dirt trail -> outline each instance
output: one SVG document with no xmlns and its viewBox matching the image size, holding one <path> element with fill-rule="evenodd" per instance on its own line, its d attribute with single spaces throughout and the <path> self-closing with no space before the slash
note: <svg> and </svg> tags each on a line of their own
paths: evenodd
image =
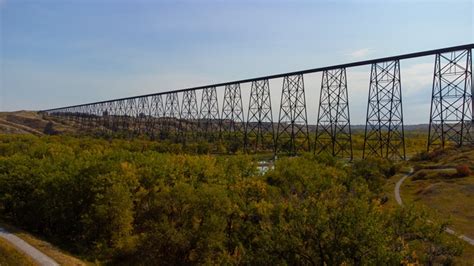
<svg viewBox="0 0 474 266">
<path fill-rule="evenodd" d="M 20 238 L 4 229 L 4 228 L 0 227 L 0 236 L 12 244 L 16 248 L 29 256 L 40 265 L 45 266 L 59 266 L 59 264 L 55 261 L 43 253 Z"/>
</svg>

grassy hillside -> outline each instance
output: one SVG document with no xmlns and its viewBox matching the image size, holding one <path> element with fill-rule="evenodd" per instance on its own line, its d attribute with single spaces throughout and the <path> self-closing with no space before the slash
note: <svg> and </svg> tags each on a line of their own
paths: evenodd
<svg viewBox="0 0 474 266">
<path fill-rule="evenodd" d="M 474 147 L 465 147 L 461 149 L 448 149 L 442 152 L 437 152 L 425 155 L 420 158 L 414 158 L 415 171 L 412 177 L 406 182 L 402 188 L 402 196 L 408 200 L 415 202 L 419 202 L 433 209 L 447 217 L 451 217 L 454 229 L 474 239 Z"/>
<path fill-rule="evenodd" d="M 34 111 L 18 111 L 14 112 L 0 112 L 0 134 L 31 134 L 39 136 L 43 135 L 45 132 L 45 128 L 46 130 L 49 122 L 51 124 L 48 126 L 58 133 L 67 132 L 73 132 L 77 130 L 66 122 L 53 119 L 47 119 L 41 115 Z"/>
<path fill-rule="evenodd" d="M 449 219 L 451 224 L 450 228 L 473 239 L 474 236 L 474 146 L 455 149 L 454 148 L 433 152 L 429 154 L 424 153 L 412 159 L 415 170 L 414 174 L 404 182 L 401 188 L 401 195 L 404 201 L 408 203 L 417 203 L 427 207 L 433 210 L 441 216 Z M 462 264 L 474 261 L 474 247 L 466 245 L 464 255 L 460 262 Z"/>
</svg>

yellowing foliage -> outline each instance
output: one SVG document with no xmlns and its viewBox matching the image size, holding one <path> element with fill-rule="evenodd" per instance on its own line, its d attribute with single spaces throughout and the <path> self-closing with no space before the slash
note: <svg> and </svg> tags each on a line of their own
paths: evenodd
<svg viewBox="0 0 474 266">
<path fill-rule="evenodd" d="M 296 158 L 280 158 L 273 168 L 263 175 L 258 173 L 254 157 L 245 155 L 221 156 L 183 154 L 176 145 L 142 140 L 109 140 L 60 136 L 41 137 L 23 136 L 0 136 L 0 215 L 63 245 L 72 251 L 89 257 L 114 263 L 151 265 L 202 264 L 262 264 L 379 265 L 422 262 L 437 263 L 448 263 L 461 252 L 456 242 L 445 238 L 442 230 L 444 223 L 425 223 L 429 216 L 426 212 L 411 208 L 386 209 L 381 206 L 379 185 L 397 169 L 391 163 L 380 160 L 366 160 L 349 165 L 333 158 L 307 155 Z M 426 251 L 423 256 L 414 254 L 414 249 Z"/>
</svg>

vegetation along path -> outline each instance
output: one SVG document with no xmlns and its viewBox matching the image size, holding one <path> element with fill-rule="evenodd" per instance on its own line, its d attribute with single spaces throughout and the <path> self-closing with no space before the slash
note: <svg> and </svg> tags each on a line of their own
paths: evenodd
<svg viewBox="0 0 474 266">
<path fill-rule="evenodd" d="M 411 168 L 409 172 L 405 175 L 396 183 L 394 191 L 396 200 L 399 205 L 403 205 L 403 203 L 400 194 L 400 188 L 403 182 L 409 177 L 410 177 L 413 172 L 413 168 Z M 459 238 L 469 243 L 469 244 L 474 246 L 474 239 L 468 237 L 464 235 L 459 235 Z M 458 235 L 455 231 L 449 228 L 446 228 L 446 232 L 453 235 Z"/>
<path fill-rule="evenodd" d="M 0 227 L 0 237 L 1 237 L 8 241 L 18 249 L 20 250 L 29 256 L 40 265 L 49 266 L 54 266 L 59 265 L 59 264 L 55 262 L 55 261 L 38 250 L 20 238 L 11 233 L 4 229 L 5 228 Z"/>
</svg>

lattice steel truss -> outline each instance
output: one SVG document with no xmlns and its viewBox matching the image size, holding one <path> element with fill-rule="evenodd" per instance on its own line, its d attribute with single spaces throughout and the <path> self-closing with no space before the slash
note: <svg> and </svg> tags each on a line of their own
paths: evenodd
<svg viewBox="0 0 474 266">
<path fill-rule="evenodd" d="M 134 108 L 136 109 L 134 123 L 134 134 L 139 135 L 148 134 L 147 129 L 147 123 L 149 119 L 150 113 L 150 106 L 149 97 L 139 97 L 136 102 L 137 106 Z"/>
<path fill-rule="evenodd" d="M 251 87 L 247 120 L 245 128 L 245 149 L 248 151 L 252 150 L 256 152 L 260 150 L 270 150 L 274 151 L 275 147 L 274 140 L 274 129 L 271 102 L 269 83 L 268 79 L 252 82 Z"/>
<path fill-rule="evenodd" d="M 350 123 L 346 70 L 345 68 L 323 71 L 321 86 L 320 98 L 316 131 L 315 149 L 315 153 L 326 153 L 334 156 L 347 157 L 352 159 L 353 155 L 352 150 L 352 143 Z"/>
<path fill-rule="evenodd" d="M 117 129 L 122 132 L 126 130 L 128 130 L 128 126 L 126 117 L 127 113 L 126 115 L 125 101 L 123 100 L 119 101 L 118 101 L 116 105 L 117 124 Z"/>
<path fill-rule="evenodd" d="M 244 120 L 244 116 L 242 103 L 240 83 L 234 84 L 225 86 L 224 97 L 222 112 L 222 118 L 221 129 L 224 134 L 234 133 L 242 133 L 245 127 Z"/>
<path fill-rule="evenodd" d="M 216 88 L 214 87 L 210 87 L 202 89 L 202 96 L 200 112 L 200 118 L 199 125 L 200 131 L 202 135 L 210 140 L 216 139 L 216 132 L 218 132 L 220 123 L 219 118 L 219 111 L 217 95 Z"/>
<path fill-rule="evenodd" d="M 292 75 L 284 77 L 283 82 L 280 108 L 276 139 L 276 154 L 280 151 L 285 150 L 289 155 L 294 155 L 301 150 L 310 150 L 308 125 L 307 124 L 307 117 L 305 96 L 303 75 Z"/>
<path fill-rule="evenodd" d="M 116 101 L 114 102 L 107 102 L 107 107 L 108 117 L 107 122 L 108 120 L 107 128 L 111 131 L 113 132 L 118 131 L 118 122 L 116 110 L 117 103 Z"/>
<path fill-rule="evenodd" d="M 183 95 L 181 109 L 180 131 L 181 133 L 182 141 L 185 141 L 188 136 L 193 139 L 197 136 L 198 123 L 199 119 L 199 110 L 197 102 L 196 91 L 192 90 L 193 91 L 187 91 L 183 92 Z"/>
<path fill-rule="evenodd" d="M 105 131 L 106 129 L 107 122 L 108 116 L 107 107 L 105 103 L 100 103 L 96 105 L 97 107 L 97 127 L 99 131 Z"/>
<path fill-rule="evenodd" d="M 369 91 L 366 122 L 363 154 L 363 158 L 373 156 L 394 159 L 405 159 L 405 148 L 401 89 L 400 68 L 399 60 L 395 60 L 372 64 Z"/>
<path fill-rule="evenodd" d="M 179 131 L 179 119 L 180 113 L 178 93 L 170 93 L 166 95 L 165 114 L 163 120 L 163 126 L 160 132 L 160 138 L 176 138 Z"/>
<path fill-rule="evenodd" d="M 352 157 L 352 147 L 347 89 L 346 68 L 371 65 L 371 73 L 365 132 L 363 157 L 376 156 L 394 159 L 405 159 L 405 150 L 400 73 L 400 60 L 422 57 L 432 55 L 436 56 L 433 82 L 428 145 L 428 149 L 453 144 L 459 146 L 474 142 L 473 106 L 472 51 L 474 43 L 456 46 L 311 69 L 170 91 L 51 109 L 40 112 L 54 119 L 60 119 L 89 133 L 104 131 L 118 137 L 133 136 L 146 134 L 153 138 L 158 134 L 163 139 L 177 140 L 180 135 L 184 141 L 190 137 L 190 133 L 198 132 L 209 140 L 217 139 L 213 136 L 239 136 L 239 139 L 235 138 L 224 140 L 230 152 L 239 150 L 240 136 L 244 137 L 244 147 L 246 151 L 280 152 L 285 151 L 292 155 L 311 148 L 308 130 L 303 75 L 312 73 L 323 72 L 318 119 L 316 131 L 315 153 L 327 152 L 335 156 Z M 269 80 L 282 79 L 283 83 L 278 124 L 275 132 L 272 113 L 269 84 Z M 251 82 L 251 88 L 247 121 L 244 121 L 240 85 Z M 222 109 L 219 109 L 216 88 L 225 88 Z M 202 90 L 202 96 L 199 112 L 196 94 Z M 182 96 L 181 109 L 179 100 Z M 222 111 L 222 119 L 218 112 Z"/>
<path fill-rule="evenodd" d="M 163 128 L 162 123 L 162 118 L 165 114 L 165 110 L 163 102 L 162 95 L 153 95 L 152 97 L 151 95 L 150 106 L 150 111 L 146 126 L 147 127 L 147 131 L 151 138 L 154 139 L 162 129 Z"/>
<path fill-rule="evenodd" d="M 436 53 L 431 104 L 428 149 L 439 147 L 443 148 L 449 143 L 460 146 L 474 142 L 473 121 L 473 101 L 472 72 L 472 53 L 470 49 L 446 53 Z"/>
<path fill-rule="evenodd" d="M 125 123 L 124 124 L 124 132 L 130 137 L 136 135 L 135 128 L 136 120 L 138 116 L 137 112 L 136 103 L 136 102 L 138 98 L 130 98 L 132 99 L 127 99 L 125 102 L 125 107 L 124 116 L 123 118 Z"/>
</svg>

